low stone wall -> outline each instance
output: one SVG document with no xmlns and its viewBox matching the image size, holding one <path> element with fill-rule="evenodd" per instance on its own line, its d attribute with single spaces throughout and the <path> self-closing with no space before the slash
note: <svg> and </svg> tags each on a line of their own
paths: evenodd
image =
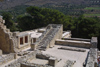
<svg viewBox="0 0 100 67">
<path fill-rule="evenodd" d="M 87 61 L 84 63 L 86 63 L 86 67 L 97 67 L 97 48 L 90 48 L 90 49 L 89 53 L 87 57 Z"/>
<path fill-rule="evenodd" d="M 50 57 L 54 57 L 47 54 L 44 54 L 40 53 L 42 54 L 37 54 L 36 56 L 37 58 L 49 60 Z"/>
<path fill-rule="evenodd" d="M 18 61 L 15 61 L 10 64 L 4 67 L 21 67 L 21 65 L 22 64 L 18 63 Z"/>
<path fill-rule="evenodd" d="M 92 39 L 88 39 L 76 38 L 61 38 L 64 40 L 70 40 L 79 41 L 83 41 L 90 42 L 91 40 Z"/>
<path fill-rule="evenodd" d="M 22 64 L 23 63 L 27 62 L 29 60 L 37 58 L 36 57 L 36 53 L 34 52 L 30 52 L 29 54 L 25 55 L 18 59 L 18 62 Z"/>
<path fill-rule="evenodd" d="M 4 57 L 1 57 L 0 60 L 0 65 L 1 65 L 10 61 L 14 59 L 14 54 L 10 54 Z"/>
<path fill-rule="evenodd" d="M 80 52 L 86 52 L 86 50 L 77 48 L 72 48 L 62 47 L 57 49 L 67 50 Z"/>
<path fill-rule="evenodd" d="M 10 64 L 5 67 L 24 67 L 21 65 L 25 63 L 26 65 L 27 63 L 26 64 L 27 60 L 35 59 L 36 55 L 36 53 L 34 52 L 30 52 L 30 53 L 21 57 Z M 30 65 L 29 64 L 29 66 L 30 66 Z"/>
<path fill-rule="evenodd" d="M 18 61 L 21 65 L 21 67 L 49 67 L 51 66 L 39 64 L 31 63 L 28 62 L 29 60 L 36 59 L 36 53 L 34 52 L 33 52 L 29 53 L 29 54 L 22 57 L 18 59 Z"/>
<path fill-rule="evenodd" d="M 46 65 L 38 64 L 30 63 L 26 63 L 28 62 L 21 64 L 21 67 L 52 67 L 54 66 Z"/>
<path fill-rule="evenodd" d="M 91 46 L 90 42 L 77 41 L 65 40 L 56 40 L 55 44 L 56 43 L 58 45 L 63 45 L 70 46 L 79 47 L 86 48 L 90 48 Z"/>
</svg>

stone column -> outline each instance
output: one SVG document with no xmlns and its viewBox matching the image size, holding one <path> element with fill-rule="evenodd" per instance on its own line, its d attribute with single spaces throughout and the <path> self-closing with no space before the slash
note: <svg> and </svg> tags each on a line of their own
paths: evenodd
<svg viewBox="0 0 100 67">
<path fill-rule="evenodd" d="M 23 36 L 23 46 L 25 43 L 25 36 Z"/>
<path fill-rule="evenodd" d="M 14 59 L 17 59 L 17 54 L 15 52 L 14 57 Z"/>
<path fill-rule="evenodd" d="M 31 44 L 30 37 L 28 34 L 27 38 L 28 36 L 28 43 Z"/>
<path fill-rule="evenodd" d="M 18 37 L 18 48 L 20 48 L 20 37 Z"/>
</svg>

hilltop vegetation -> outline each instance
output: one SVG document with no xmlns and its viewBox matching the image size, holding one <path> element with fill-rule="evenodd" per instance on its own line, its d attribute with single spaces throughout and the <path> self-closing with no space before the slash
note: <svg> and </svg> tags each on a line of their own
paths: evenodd
<svg viewBox="0 0 100 67">
<path fill-rule="evenodd" d="M 7 23 L 9 21 L 11 24 L 13 20 L 10 19 L 12 19 L 10 16 L 8 20 L 6 17 L 7 14 L 9 16 L 10 14 L 3 13 L 2 15 L 4 16 L 4 20 L 5 19 L 7 24 L 6 24 L 8 28 L 12 29 L 12 31 L 14 31 L 13 29 L 17 30 L 24 31 L 38 28 L 47 26 L 49 24 L 63 24 L 64 30 L 71 30 L 73 35 L 72 37 L 88 38 L 91 38 L 93 36 L 99 37 L 100 35 L 100 19 L 96 17 L 87 18 L 82 15 L 82 16 L 76 18 L 76 17 L 67 16 L 63 14 L 64 13 L 57 11 L 59 10 L 55 10 L 46 8 L 32 7 L 33 6 L 29 7 L 26 9 L 26 14 L 24 15 L 20 15 L 17 17 L 17 21 L 18 25 L 13 27 L 13 28 Z M 16 27 L 18 28 L 15 28 Z"/>
<path fill-rule="evenodd" d="M 17 15 L 18 16 L 20 14 L 25 14 L 25 10 L 27 6 L 36 6 L 41 7 L 54 9 L 58 10 L 62 12 L 66 15 L 69 15 L 75 17 L 79 16 L 83 14 L 87 15 L 85 16 L 87 17 L 91 17 L 91 16 L 91 12 L 93 15 L 92 16 L 95 17 L 95 16 L 99 17 L 100 16 L 96 14 L 100 14 L 100 7 L 99 9 L 100 5 L 100 3 L 99 5 L 100 1 L 98 0 L 76 0 L 78 1 L 72 0 L 19 0 L 21 1 L 17 0 L 5 0 L 1 2 L 0 3 L 0 9 L 1 7 L 0 14 L 2 10 L 6 11 L 5 10 L 9 12 L 13 15 L 14 15 L 14 21 Z"/>
</svg>

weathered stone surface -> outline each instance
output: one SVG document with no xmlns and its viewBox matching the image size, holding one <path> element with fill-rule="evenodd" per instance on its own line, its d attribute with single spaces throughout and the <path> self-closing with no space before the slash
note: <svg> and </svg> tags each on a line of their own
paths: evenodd
<svg viewBox="0 0 100 67">
<path fill-rule="evenodd" d="M 86 67 L 95 67 L 95 63 L 97 63 L 97 48 L 91 48 L 87 57 L 86 62 Z"/>
</svg>

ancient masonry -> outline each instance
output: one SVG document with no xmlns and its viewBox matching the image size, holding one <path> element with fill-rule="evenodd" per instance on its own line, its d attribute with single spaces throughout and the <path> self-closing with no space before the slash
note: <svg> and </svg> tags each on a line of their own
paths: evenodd
<svg viewBox="0 0 100 67">
<path fill-rule="evenodd" d="M 17 31 L 16 32 L 12 32 L 8 29 L 6 27 L 4 24 L 5 24 L 5 20 L 1 19 L 4 17 L 0 16 L 0 67 L 97 67 L 99 63 L 98 64 L 97 58 L 98 60 L 98 56 L 97 52 L 99 52 L 97 48 L 97 37 L 93 37 L 90 39 L 75 38 L 71 38 L 71 31 L 63 31 L 63 25 L 61 24 L 50 24 L 46 27 L 41 28 L 37 29 L 35 29 L 28 31 L 21 32 Z"/>
</svg>

